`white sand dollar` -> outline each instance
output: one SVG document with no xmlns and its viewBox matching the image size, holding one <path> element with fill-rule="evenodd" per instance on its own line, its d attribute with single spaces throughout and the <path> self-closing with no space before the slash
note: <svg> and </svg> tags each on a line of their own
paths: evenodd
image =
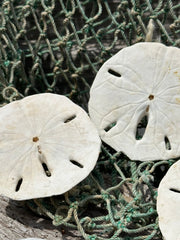
<svg viewBox="0 0 180 240">
<path fill-rule="evenodd" d="M 85 111 L 64 96 L 48 93 L 43 94 L 39 94 L 27 97 L 21 100 L 13 102 L 5 106 L 0 109 L 0 190 L 0 194 L 7 196 L 13 199 L 19 200 L 43 197 L 61 194 L 67 191 L 84 179 L 95 166 L 98 156 L 100 148 L 100 140 L 96 129 L 91 121 Z"/>
<path fill-rule="evenodd" d="M 180 155 L 180 71 L 180 49 L 173 47 L 167 47 L 159 43 L 138 43 L 134 45 L 123 49 L 107 61 L 100 69 L 95 79 L 90 92 L 89 110 L 91 118 L 97 127 L 102 140 L 118 151 L 124 152 L 130 159 L 143 161 L 174 158 Z M 141 135 L 141 139 L 137 139 L 136 134 L 138 125 L 145 116 L 147 119 L 147 123 L 144 134 Z"/>
<path fill-rule="evenodd" d="M 163 236 L 165 240 L 180 240 L 180 159 L 179 161 L 172 165 L 162 180 L 159 186 L 158 191 L 157 206 L 157 210 L 159 217 L 159 226 Z"/>
</svg>

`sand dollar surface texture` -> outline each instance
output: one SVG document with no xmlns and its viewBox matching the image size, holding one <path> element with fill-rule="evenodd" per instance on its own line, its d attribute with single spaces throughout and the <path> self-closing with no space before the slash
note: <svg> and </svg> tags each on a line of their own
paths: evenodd
<svg viewBox="0 0 180 240">
<path fill-rule="evenodd" d="M 91 118 L 97 127 L 102 140 L 108 144 L 117 151 L 122 151 L 131 159 L 144 161 L 174 158 L 180 155 L 180 70 L 180 49 L 175 47 L 168 47 L 159 43 L 138 43 L 134 45 L 123 49 L 102 65 L 92 85 L 90 93 L 89 110 Z M 143 131 L 139 131 L 139 126 L 144 120 Z"/>
<path fill-rule="evenodd" d="M 159 186 L 158 191 L 157 206 L 157 210 L 159 217 L 159 226 L 163 236 L 165 240 L 180 240 L 180 159 L 179 161 L 172 165 L 162 180 Z"/>
<path fill-rule="evenodd" d="M 19 200 L 43 197 L 61 194 L 67 191 L 84 179 L 95 166 L 99 154 L 100 146 L 100 140 L 96 129 L 91 121 L 85 111 L 64 96 L 48 93 L 43 94 L 39 94 L 27 97 L 21 100 L 10 103 L 0 109 L 0 190 L 0 194 L 4 195 L 13 199 Z"/>
</svg>

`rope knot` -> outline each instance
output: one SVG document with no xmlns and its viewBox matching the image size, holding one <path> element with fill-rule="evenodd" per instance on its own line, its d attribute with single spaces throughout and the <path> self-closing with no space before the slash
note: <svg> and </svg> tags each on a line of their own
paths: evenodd
<svg viewBox="0 0 180 240">
<path fill-rule="evenodd" d="M 63 24 L 67 25 L 70 21 L 71 18 L 70 17 L 66 17 L 63 21 Z"/>
<path fill-rule="evenodd" d="M 52 14 L 53 9 L 51 8 L 53 7 L 47 7 L 45 10 L 45 12 L 49 13 L 47 14 Z"/>
<path fill-rule="evenodd" d="M 41 32 L 40 35 L 43 39 L 44 38 L 46 37 L 46 33 L 45 32 Z"/>
<path fill-rule="evenodd" d="M 75 210 L 76 209 L 77 211 L 78 207 L 78 202 L 76 201 L 72 203 L 71 202 L 70 208 L 73 208 Z"/>
<path fill-rule="evenodd" d="M 103 191 L 101 194 L 102 198 L 105 200 L 109 199 L 109 194 L 107 192 Z"/>
<path fill-rule="evenodd" d="M 20 35 L 26 34 L 27 31 L 25 29 L 21 29 L 19 33 L 22 34 Z"/>
<path fill-rule="evenodd" d="M 92 240 L 96 240 L 97 238 L 97 236 L 96 235 L 93 235 L 89 236 L 89 239 Z"/>
<path fill-rule="evenodd" d="M 3 26 L 4 27 L 0 27 L 0 33 L 5 33 L 6 32 L 6 28 Z"/>
<path fill-rule="evenodd" d="M 152 19 L 157 19 L 158 16 L 156 15 L 154 15 L 149 17 Z"/>
<path fill-rule="evenodd" d="M 119 221 L 117 223 L 117 227 L 118 229 L 122 229 L 126 227 L 125 226 L 123 222 Z"/>
</svg>

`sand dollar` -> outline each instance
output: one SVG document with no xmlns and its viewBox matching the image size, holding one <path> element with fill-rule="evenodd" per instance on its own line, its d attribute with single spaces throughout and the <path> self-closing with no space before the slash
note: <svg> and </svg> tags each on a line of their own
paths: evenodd
<svg viewBox="0 0 180 240">
<path fill-rule="evenodd" d="M 180 49 L 173 47 L 168 47 L 159 43 L 138 43 L 134 45 L 123 49 L 107 61 L 100 69 L 95 79 L 90 92 L 89 110 L 91 118 L 95 124 L 103 141 L 108 144 L 117 151 L 123 151 L 131 160 L 139 160 L 143 161 L 174 158 L 180 155 L 180 87 Z M 139 125 L 142 121 L 146 122 L 143 131 L 138 133 Z"/>
<path fill-rule="evenodd" d="M 157 208 L 158 213 L 159 217 L 159 226 L 163 236 L 165 240 L 180 240 L 180 187 L 180 159 L 179 161 L 172 165 L 162 180 L 160 184 L 158 189 Z"/>
<path fill-rule="evenodd" d="M 91 121 L 85 111 L 64 96 L 48 93 L 43 94 L 39 94 L 27 97 L 21 100 L 10 103 L 0 109 L 0 189 L 0 193 L 13 199 L 19 200 L 44 197 L 61 194 L 67 191 L 84 179 L 91 171 L 95 166 L 98 156 L 100 148 L 100 140 L 96 129 Z"/>
</svg>

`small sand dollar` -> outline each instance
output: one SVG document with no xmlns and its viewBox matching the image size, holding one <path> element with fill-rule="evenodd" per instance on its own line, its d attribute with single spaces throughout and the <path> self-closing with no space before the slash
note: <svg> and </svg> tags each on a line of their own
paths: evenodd
<svg viewBox="0 0 180 240">
<path fill-rule="evenodd" d="M 159 217 L 159 226 L 163 236 L 165 240 L 180 240 L 180 159 L 179 161 L 172 165 L 162 180 L 159 186 L 158 191 L 157 206 L 157 210 Z"/>
<path fill-rule="evenodd" d="M 48 93 L 43 94 L 39 94 L 27 97 L 21 100 L 10 103 L 0 109 L 0 190 L 0 194 L 4 195 L 13 199 L 20 200 L 44 197 L 61 194 L 69 190 L 85 178 L 95 166 L 100 150 L 100 140 L 96 129 L 91 121 L 85 111 L 64 96 Z"/>
<path fill-rule="evenodd" d="M 95 79 L 90 92 L 89 110 L 91 119 L 97 127 L 102 140 L 108 144 L 117 151 L 123 151 L 131 160 L 139 160 L 143 161 L 174 158 L 180 155 L 180 87 L 180 49 L 173 47 L 167 47 L 159 43 L 138 43 L 134 45 L 123 49 L 107 61 L 100 69 Z M 144 128 L 138 134 L 139 126 L 144 121 Z"/>
</svg>

